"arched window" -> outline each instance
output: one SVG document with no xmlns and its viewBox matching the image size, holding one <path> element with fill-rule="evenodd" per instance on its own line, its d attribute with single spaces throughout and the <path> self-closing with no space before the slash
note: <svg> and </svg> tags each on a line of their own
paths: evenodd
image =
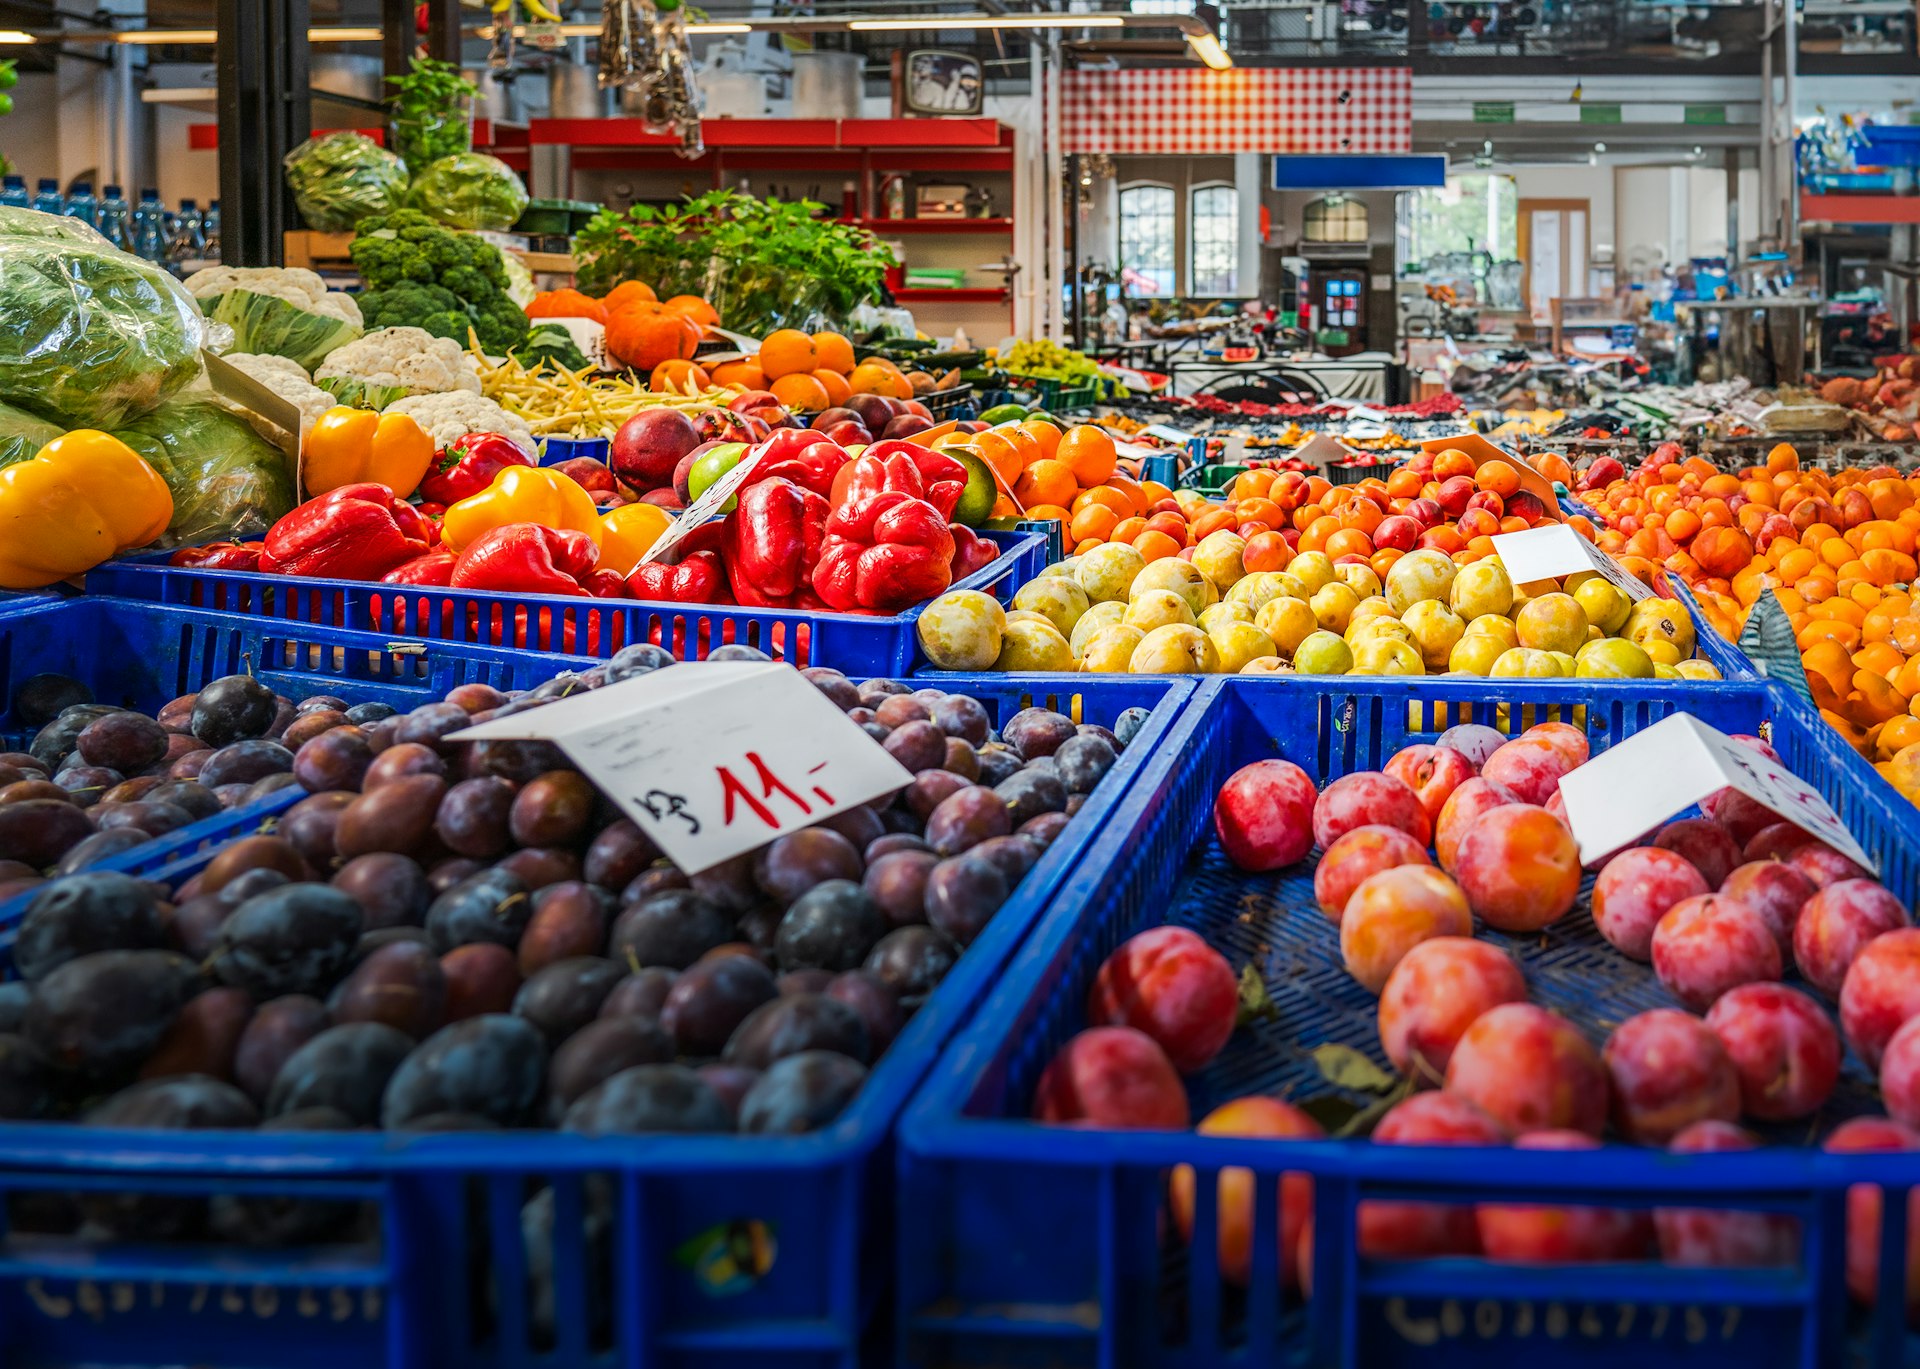
<svg viewBox="0 0 1920 1369">
<path fill-rule="evenodd" d="M 1123 188 L 1119 193 L 1119 263 L 1129 292 L 1150 295 L 1171 295 L 1176 291 L 1175 266 L 1175 194 L 1169 185 L 1139 184 Z"/>
<path fill-rule="evenodd" d="M 1319 243 L 1365 244 L 1368 240 L 1368 212 L 1364 203 L 1335 193 L 1312 202 L 1305 207 L 1302 238 L 1304 242 Z"/>
<path fill-rule="evenodd" d="M 1240 294 L 1238 279 L 1239 249 L 1239 208 L 1234 187 L 1226 184 L 1196 186 L 1190 196 L 1190 252 L 1189 293 L 1196 296 L 1232 296 Z"/>
</svg>

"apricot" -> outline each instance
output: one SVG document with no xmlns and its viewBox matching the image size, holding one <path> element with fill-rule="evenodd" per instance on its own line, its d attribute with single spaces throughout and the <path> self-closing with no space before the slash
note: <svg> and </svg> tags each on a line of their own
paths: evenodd
<svg viewBox="0 0 1920 1369">
<path fill-rule="evenodd" d="M 1253 1205 L 1256 1185 L 1252 1171 L 1240 1166 L 1220 1169 L 1217 1182 L 1218 1265 L 1224 1279 L 1243 1288 L 1249 1280 L 1255 1219 Z M 1325 1132 L 1310 1116 L 1284 1101 L 1266 1096 L 1250 1096 L 1227 1102 L 1203 1118 L 1196 1129 L 1199 1134 L 1280 1139 L 1319 1139 Z M 1311 1215 L 1313 1196 L 1311 1175 L 1291 1170 L 1283 1174 L 1279 1186 L 1279 1250 L 1283 1288 L 1299 1285 L 1304 1265 L 1302 1234 Z M 1184 1241 L 1191 1241 L 1194 1223 L 1196 1178 L 1192 1167 L 1181 1164 L 1170 1177 L 1169 1195 L 1175 1221 Z"/>
<path fill-rule="evenodd" d="M 1371 875 L 1356 888 L 1345 906 L 1340 925 L 1340 942 L 1345 968 L 1371 992 L 1379 995 L 1396 965 L 1419 943 L 1438 936 L 1471 937 L 1472 917 L 1466 895 L 1448 875 L 1425 865 L 1402 865 Z"/>
<path fill-rule="evenodd" d="M 1467 937 L 1444 936 L 1423 941 L 1408 950 L 1391 972 L 1381 993 L 1377 1019 L 1380 1039 L 1387 1057 L 1397 1070 L 1435 1083 L 1444 1078 L 1456 1046 L 1463 1034 L 1482 1014 L 1504 1003 L 1526 1002 L 1525 977 L 1512 958 L 1496 946 Z"/>
<path fill-rule="evenodd" d="M 1511 791 L 1482 777 L 1476 777 L 1462 783 L 1444 804 L 1435 827 L 1435 850 L 1441 867 L 1452 873 L 1455 868 L 1459 843 L 1469 829 L 1483 815 L 1499 807 L 1521 801 Z"/>
</svg>

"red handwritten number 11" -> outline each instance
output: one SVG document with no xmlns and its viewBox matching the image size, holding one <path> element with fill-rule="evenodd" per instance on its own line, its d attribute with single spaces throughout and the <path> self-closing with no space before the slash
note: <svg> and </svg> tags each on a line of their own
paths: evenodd
<svg viewBox="0 0 1920 1369">
<path fill-rule="evenodd" d="M 813 809 L 803 797 L 778 777 L 757 752 L 747 752 L 745 758 L 752 767 L 759 784 L 759 797 L 727 766 L 716 767 L 724 798 L 723 825 L 731 825 L 736 816 L 736 800 L 768 827 L 778 831 L 782 824 L 769 805 L 776 795 L 782 796 L 798 808 L 801 816 L 811 816 Z M 810 790 L 823 804 L 830 807 L 835 801 L 830 793 L 815 784 Z M 806 772 L 811 775 L 826 767 L 823 761 Z"/>
</svg>

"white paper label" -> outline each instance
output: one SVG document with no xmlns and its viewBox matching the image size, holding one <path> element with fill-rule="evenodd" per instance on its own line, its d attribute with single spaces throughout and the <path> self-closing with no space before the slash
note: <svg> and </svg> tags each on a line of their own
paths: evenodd
<svg viewBox="0 0 1920 1369">
<path fill-rule="evenodd" d="M 719 512 L 746 482 L 767 450 L 763 447 L 757 450 L 750 449 L 737 464 L 689 505 L 646 551 L 637 564 L 643 565 L 658 561 Z"/>
<path fill-rule="evenodd" d="M 1552 524 L 1494 536 L 1490 539 L 1510 578 L 1517 585 L 1589 571 L 1597 572 L 1637 601 L 1652 597 L 1652 591 L 1618 564 L 1564 524 Z"/>
<path fill-rule="evenodd" d="M 1141 429 L 1141 435 L 1152 436 L 1177 445 L 1184 445 L 1192 440 L 1192 434 L 1166 424 L 1151 424 Z"/>
<path fill-rule="evenodd" d="M 1329 434 L 1322 432 L 1316 434 L 1290 454 L 1294 457 L 1323 470 L 1335 464 L 1367 459 L 1363 454 L 1347 447 Z"/>
<path fill-rule="evenodd" d="M 1735 788 L 1872 871 L 1878 868 L 1811 785 L 1759 752 L 1732 739 L 1683 712 L 1642 730 L 1561 778 L 1560 790 L 1583 863 L 1595 861 L 1638 840 L 1655 828 L 1725 787 Z"/>
<path fill-rule="evenodd" d="M 539 739 L 553 742 L 686 873 L 697 873 L 789 833 L 905 787 L 914 777 L 794 668 L 780 663 L 724 662 L 677 665 L 462 730 L 453 740 Z"/>
</svg>

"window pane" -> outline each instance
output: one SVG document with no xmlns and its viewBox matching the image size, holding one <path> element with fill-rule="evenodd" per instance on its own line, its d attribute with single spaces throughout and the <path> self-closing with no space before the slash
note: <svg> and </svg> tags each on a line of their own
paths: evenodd
<svg viewBox="0 0 1920 1369">
<path fill-rule="evenodd" d="M 1239 219 L 1235 190 L 1228 186 L 1209 186 L 1193 190 L 1191 198 L 1191 294 L 1202 296 L 1215 295 L 1231 296 L 1240 293 L 1237 280 Z"/>
<path fill-rule="evenodd" d="M 1139 294 L 1170 295 L 1175 292 L 1175 199 L 1173 190 L 1168 186 L 1140 185 L 1120 191 L 1119 258 L 1127 289 Z"/>
</svg>

